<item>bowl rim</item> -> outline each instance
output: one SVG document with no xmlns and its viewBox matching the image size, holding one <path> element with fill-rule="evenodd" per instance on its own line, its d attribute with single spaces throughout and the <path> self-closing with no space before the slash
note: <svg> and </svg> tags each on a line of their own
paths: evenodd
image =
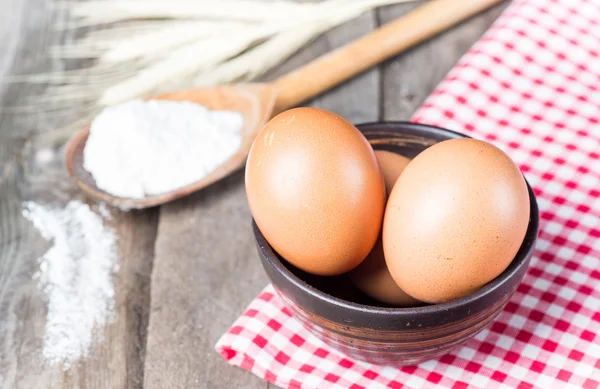
<svg viewBox="0 0 600 389">
<path fill-rule="evenodd" d="M 529 259 L 535 246 L 539 230 L 539 212 L 536 197 L 524 174 L 523 175 L 528 189 L 530 201 L 530 219 L 524 239 L 520 248 L 508 267 L 498 276 L 479 289 L 469 295 L 449 302 L 413 307 L 382 307 L 357 303 L 333 296 L 314 287 L 295 275 L 279 260 L 278 256 L 261 232 L 253 217 L 252 226 L 259 249 L 265 260 L 273 267 L 291 284 L 307 293 L 312 297 L 325 303 L 335 305 L 350 311 L 388 316 L 392 316 L 398 319 L 411 319 L 416 315 L 429 314 L 442 314 L 462 308 L 467 308 L 478 301 L 484 300 L 493 294 L 516 275 L 523 267 L 528 265 Z M 472 138 L 465 134 L 435 126 L 407 121 L 382 121 L 380 122 L 369 122 L 355 125 L 362 131 L 386 126 L 411 128 L 417 130 L 425 129 L 429 132 L 437 133 L 444 136 L 451 135 L 455 138 Z"/>
</svg>

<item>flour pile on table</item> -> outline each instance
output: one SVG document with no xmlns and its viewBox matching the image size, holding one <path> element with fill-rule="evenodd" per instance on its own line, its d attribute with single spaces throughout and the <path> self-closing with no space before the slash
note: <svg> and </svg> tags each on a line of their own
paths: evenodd
<svg viewBox="0 0 600 389">
<path fill-rule="evenodd" d="M 43 357 L 51 364 L 63 363 L 66 370 L 74 362 L 86 355 L 98 330 L 100 336 L 103 326 L 110 321 L 114 307 L 114 290 L 112 277 L 117 268 L 115 244 L 116 240 L 114 232 L 103 225 L 102 218 L 92 211 L 88 205 L 73 200 L 63 209 L 50 207 L 30 202 L 23 204 L 23 215 L 34 224 L 44 238 L 51 242 L 52 246 L 40 259 L 40 269 L 37 275 L 39 286 L 46 296 L 48 307 L 45 332 L 43 340 Z"/>
<path fill-rule="evenodd" d="M 150 195 L 157 195 L 186 186 L 207 176 L 235 154 L 241 145 L 242 139 L 240 132 L 243 124 L 243 117 L 240 113 L 231 111 L 212 111 L 202 105 L 183 101 L 149 100 L 151 101 L 134 100 L 107 108 L 97 116 L 90 126 L 90 134 L 84 150 L 84 168 L 91 173 L 98 187 L 115 196 L 140 199 Z"/>
</svg>

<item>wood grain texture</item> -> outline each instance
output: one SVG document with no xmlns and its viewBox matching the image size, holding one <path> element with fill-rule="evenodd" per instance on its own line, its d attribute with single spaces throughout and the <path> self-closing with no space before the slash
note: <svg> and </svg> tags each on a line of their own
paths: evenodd
<svg viewBox="0 0 600 389">
<path fill-rule="evenodd" d="M 72 184 L 64 168 L 62 145 L 32 135 L 50 133 L 57 122 L 78 118 L 76 109 L 62 115 L 39 113 L 14 115 L 6 113 L 0 116 L 0 389 L 87 388 L 126 388 L 141 389 L 143 384 L 143 366 L 149 302 L 149 285 L 157 224 L 158 210 L 124 213 L 114 210 L 109 224 L 118 234 L 119 272 L 114 278 L 115 294 L 115 319 L 103 331 L 103 340 L 97 339 L 87 356 L 66 371 L 62 367 L 45 364 L 41 353 L 47 310 L 45 298 L 33 276 L 39 269 L 38 259 L 51 246 L 27 220 L 22 217 L 22 201 L 34 201 L 40 204 L 61 207 L 73 199 L 88 202 L 94 210 L 97 204 L 86 199 Z M 43 48 L 72 38 L 73 32 L 50 33 L 50 21 L 61 23 L 61 15 L 50 13 L 45 0 L 0 0 L 0 8 L 9 12 L 0 12 L 0 77 L 19 73 L 62 70 L 71 64 L 45 57 Z M 0 82 L 0 96 L 5 104 L 15 105 L 25 97 L 39 92 L 43 86 L 13 85 Z"/>
<path fill-rule="evenodd" d="M 3 53 L 0 56 L 0 81 L 10 68 L 15 54 L 20 33 L 21 18 L 23 14 L 21 7 L 22 7 L 23 2 L 16 0 L 3 0 L 3 3 L 0 3 L 7 12 L 0 13 L 0 53 Z M 0 106 L 2 102 L 2 98 L 0 96 Z"/>
<path fill-rule="evenodd" d="M 489 27 L 510 1 L 504 1 L 499 4 L 459 25 L 448 30 L 430 40 L 423 43 L 388 61 L 382 65 L 381 105 L 380 120 L 408 120 L 417 109 L 462 56 L 481 36 Z M 423 4 L 425 1 L 382 7 L 377 10 L 378 19 L 381 24 L 386 23 Z"/>
<path fill-rule="evenodd" d="M 375 67 L 301 105 L 306 106 L 312 106 L 332 111 L 355 123 L 377 120 L 380 101 L 379 89 L 380 79 L 379 68 Z M 335 48 L 339 47 L 373 30 L 377 26 L 376 22 L 375 11 L 367 12 L 355 19 L 337 27 L 318 38 L 305 48 L 293 56 L 268 75 L 265 80 L 273 80 L 298 67 L 303 65 Z"/>
<path fill-rule="evenodd" d="M 373 31 L 362 35 L 349 43 L 315 59 L 305 66 L 296 69 L 275 81 L 272 86 L 278 91 L 276 106 L 277 113 L 296 105 L 315 95 L 323 93 L 338 84 L 377 65 L 381 62 L 435 36 L 451 27 L 472 17 L 503 0 L 431 0 L 399 18 L 389 21 Z"/>
<path fill-rule="evenodd" d="M 145 388 L 265 388 L 265 383 L 237 369 L 230 369 L 213 348 L 216 341 L 249 302 L 251 297 L 258 293 L 267 281 L 261 270 L 251 235 L 247 233 L 250 222 L 250 215 L 246 205 L 243 187 L 243 174 L 239 172 L 199 193 L 161 207 L 152 282 L 150 320 L 148 332 L 147 354 L 145 366 Z"/>
</svg>

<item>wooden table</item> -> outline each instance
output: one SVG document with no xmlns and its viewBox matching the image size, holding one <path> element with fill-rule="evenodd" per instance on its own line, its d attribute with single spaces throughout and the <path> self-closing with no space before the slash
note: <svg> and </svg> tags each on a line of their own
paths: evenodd
<svg viewBox="0 0 600 389">
<path fill-rule="evenodd" d="M 40 352 L 47 308 L 33 276 L 39 266 L 37 260 L 50 245 L 21 214 L 22 202 L 30 200 L 61 205 L 74 198 L 89 202 L 70 182 L 63 166 L 61 144 L 53 144 L 46 136 L 63 117 L 49 113 L 0 114 L 0 389 L 87 388 L 163 389 L 168 388 L 264 388 L 273 387 L 247 372 L 227 365 L 213 349 L 217 340 L 267 282 L 255 250 L 241 172 L 201 192 L 159 208 L 127 212 L 114 211 L 112 224 L 118 233 L 120 270 L 116 276 L 116 318 L 105 329 L 103 340 L 96 343 L 87 357 L 68 370 L 43 365 Z M 308 104 L 337 112 L 355 123 L 380 120 L 407 120 L 459 58 L 481 35 L 505 7 L 504 3 L 481 15 L 379 66 L 313 100 Z M 71 33 L 58 33 L 50 31 L 50 22 L 64 17 L 45 8 L 46 0 L 0 0 L 0 80 L 7 75 L 64 69 L 66 65 L 47 56 L 43 48 L 71 39 Z M 399 16 L 419 4 L 415 3 L 386 7 L 367 13 L 319 38 L 269 75 L 266 79 L 272 79 Z M 0 84 L 0 102 L 14 104 L 25 96 L 40 92 L 39 86 Z M 75 107 L 66 120 L 78 118 Z"/>
</svg>

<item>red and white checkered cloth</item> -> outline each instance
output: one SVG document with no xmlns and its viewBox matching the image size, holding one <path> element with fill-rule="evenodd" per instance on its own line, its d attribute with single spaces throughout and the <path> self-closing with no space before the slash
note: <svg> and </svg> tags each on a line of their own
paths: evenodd
<svg viewBox="0 0 600 389">
<path fill-rule="evenodd" d="M 463 388 L 600 388 L 600 0 L 515 0 L 482 38 L 460 61 L 415 115 L 413 121 L 446 127 L 490 142 L 504 149 L 519 165 L 536 192 L 541 216 L 539 241 L 527 275 L 506 308 L 491 325 L 462 347 L 442 358 L 410 367 L 383 367 L 354 361 L 330 348 L 308 333 L 288 312 L 269 285 L 255 300 L 219 341 L 216 348 L 229 363 L 243 368 L 283 388 Z"/>
</svg>

